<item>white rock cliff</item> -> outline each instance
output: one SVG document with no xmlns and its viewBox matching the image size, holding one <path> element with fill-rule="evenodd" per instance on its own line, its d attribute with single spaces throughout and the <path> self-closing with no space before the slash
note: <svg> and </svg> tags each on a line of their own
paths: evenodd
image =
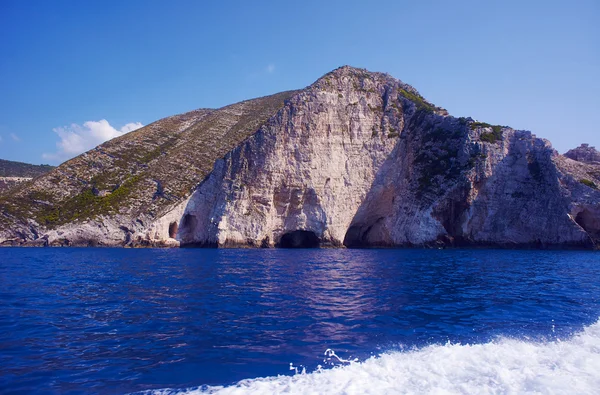
<svg viewBox="0 0 600 395">
<path fill-rule="evenodd" d="M 60 199 L 65 208 L 81 201 L 91 201 L 96 209 L 84 219 L 81 213 L 72 220 L 53 227 L 41 225 L 34 219 L 19 219 L 16 207 L 4 216 L 15 224 L 0 230 L 0 244 L 61 245 L 271 247 L 456 246 L 552 247 L 596 248 L 600 243 L 600 162 L 579 162 L 558 154 L 548 142 L 527 132 L 453 116 L 423 99 L 414 88 L 385 74 L 342 66 L 305 89 L 253 100 L 218 110 L 204 110 L 157 122 L 133 138 L 110 143 L 64 166 L 19 195 L 51 205 L 47 192 L 55 178 L 68 171 L 78 176 L 67 179 L 73 192 Z M 104 182 L 112 191 L 106 197 L 92 197 L 88 185 L 98 186 L 110 167 L 123 162 L 121 145 L 131 151 L 154 142 L 134 162 L 129 161 L 118 176 L 128 181 Z M 116 213 L 100 211 L 108 198 L 122 190 L 123 207 Z M 227 139 L 217 153 L 206 152 L 214 139 Z M 112 151 L 108 165 L 97 167 L 107 149 Z M 97 176 L 84 180 L 88 161 Z M 186 160 L 194 160 L 195 167 L 185 168 Z M 151 138 L 159 132 L 162 139 L 157 143 Z M 169 132 L 171 123 L 179 128 L 176 133 Z M 156 179 L 144 179 L 143 174 L 153 174 Z M 203 148 L 194 150 L 195 140 Z M 131 191 L 144 191 L 136 197 Z M 136 177 L 124 178 L 128 172 Z"/>
<path fill-rule="evenodd" d="M 217 163 L 212 173 L 193 193 L 180 223 L 177 238 L 181 243 L 217 246 L 308 246 L 317 244 L 336 246 L 471 245 L 592 247 L 597 240 L 600 192 L 583 184 L 560 164 L 568 159 L 559 156 L 546 141 L 525 132 L 449 117 L 446 112 L 427 103 L 409 86 L 382 74 L 367 74 L 361 70 L 341 67 L 289 101 L 285 107 L 255 134 Z"/>
</svg>

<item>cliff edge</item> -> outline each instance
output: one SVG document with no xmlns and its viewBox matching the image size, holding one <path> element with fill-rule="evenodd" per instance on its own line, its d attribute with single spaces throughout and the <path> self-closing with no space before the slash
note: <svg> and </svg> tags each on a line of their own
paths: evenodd
<svg viewBox="0 0 600 395">
<path fill-rule="evenodd" d="M 1 202 L 0 243 L 23 245 L 123 245 L 134 246 L 303 247 L 326 246 L 366 247 L 381 246 L 473 246 L 595 248 L 600 242 L 600 164 L 559 155 L 548 142 L 526 131 L 450 116 L 447 111 L 425 100 L 414 88 L 390 76 L 345 66 L 330 72 L 305 89 L 247 101 L 216 110 L 202 110 L 168 118 L 104 144 L 64 164 Z"/>
</svg>

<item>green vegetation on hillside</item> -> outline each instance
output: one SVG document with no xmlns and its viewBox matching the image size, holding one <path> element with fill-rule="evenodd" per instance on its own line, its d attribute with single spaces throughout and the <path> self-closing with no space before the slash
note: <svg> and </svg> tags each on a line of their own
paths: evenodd
<svg viewBox="0 0 600 395">
<path fill-rule="evenodd" d="M 503 136 L 502 129 L 503 127 L 499 125 L 492 125 L 487 123 L 481 122 L 472 122 L 470 125 L 471 130 L 475 130 L 478 128 L 491 128 L 493 132 L 483 132 L 480 137 L 481 141 L 491 143 L 495 143 L 498 141 L 502 140 L 502 134 Z"/>
<path fill-rule="evenodd" d="M 440 128 L 436 128 L 425 133 L 423 140 L 423 144 L 413 163 L 420 168 L 420 176 L 418 179 L 418 185 L 417 194 L 420 198 L 429 193 L 436 193 L 436 190 L 439 186 L 440 177 L 443 179 L 457 179 L 464 172 L 474 167 L 476 160 L 476 156 L 462 164 L 458 159 L 459 150 L 463 133 L 460 129 L 450 130 Z"/>
<path fill-rule="evenodd" d="M 585 185 L 589 187 L 594 189 L 598 189 L 597 185 L 592 181 L 587 179 L 581 179 L 580 182 Z"/>
<path fill-rule="evenodd" d="M 93 218 L 102 215 L 112 214 L 117 212 L 121 205 L 132 193 L 136 184 L 141 181 L 141 177 L 138 175 L 130 178 L 112 192 L 104 196 L 99 196 L 95 194 L 93 189 L 87 189 L 65 201 L 60 206 L 50 210 L 41 212 L 36 218 L 38 222 L 47 226 L 58 225 L 81 219 Z"/>
<path fill-rule="evenodd" d="M 31 218 L 50 229 L 66 223 L 113 215 L 119 212 L 132 218 L 158 215 L 186 196 L 208 175 L 217 159 L 221 158 L 255 132 L 284 105 L 285 101 L 294 95 L 295 90 L 239 103 L 216 110 L 203 109 L 163 119 L 138 130 L 111 140 L 90 151 L 64 163 L 57 169 L 24 186 L 20 186 L 0 196 L 0 224 L 6 226 L 15 221 L 23 222 Z"/>
<path fill-rule="evenodd" d="M 435 111 L 436 107 L 426 102 L 424 98 L 419 95 L 415 93 L 410 92 L 402 88 L 399 92 L 403 97 L 413 102 L 416 106 L 418 110 L 424 111 L 428 113 L 432 113 Z"/>
</svg>

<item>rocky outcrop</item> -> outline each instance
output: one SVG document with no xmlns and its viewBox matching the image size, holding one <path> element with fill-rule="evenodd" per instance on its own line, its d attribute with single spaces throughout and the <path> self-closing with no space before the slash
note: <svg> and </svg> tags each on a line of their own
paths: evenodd
<svg viewBox="0 0 600 395">
<path fill-rule="evenodd" d="M 595 189 L 576 179 L 570 171 L 560 164 L 564 161 L 545 140 L 539 139 L 528 132 L 451 117 L 426 102 L 409 86 L 380 74 L 364 75 L 362 70 L 342 68 L 328 75 L 292 100 L 256 134 L 217 163 L 212 173 L 193 194 L 180 224 L 178 238 L 182 243 L 227 246 L 283 246 L 290 237 L 298 244 L 314 244 L 315 236 L 322 245 L 357 247 L 377 246 L 468 245 L 548 247 L 553 246 L 592 247 L 598 240 L 595 222 L 600 195 Z"/>
<path fill-rule="evenodd" d="M 570 150 L 563 155 L 566 157 L 572 159 L 579 162 L 600 164 L 600 152 L 595 149 L 595 147 L 590 147 L 589 144 L 582 144 L 578 147 Z"/>
<path fill-rule="evenodd" d="M 301 230 L 313 232 L 323 244 L 340 246 L 354 214 L 363 201 L 378 171 L 398 141 L 398 133 L 403 127 L 402 107 L 397 98 L 399 89 L 411 89 L 387 76 L 376 74 L 348 75 L 331 74 L 290 100 L 285 107 L 254 135 L 217 163 L 212 173 L 194 193 L 186 210 L 178 239 L 187 244 L 194 243 L 224 246 L 272 246 L 280 243 L 284 234 Z"/>
<path fill-rule="evenodd" d="M 344 66 L 327 74 L 306 89 L 185 116 L 189 122 L 160 123 L 133 136 L 125 135 L 78 158 L 78 172 L 70 162 L 58 168 L 76 188 L 76 194 L 63 185 L 67 197 L 57 203 L 41 193 L 48 189 L 38 182 L 23 195 L 54 207 L 67 207 L 75 199 L 87 199 L 101 207 L 115 195 L 120 196 L 118 211 L 82 212 L 74 219 L 49 227 L 9 211 L 5 218 L 18 219 L 16 228 L 0 231 L 0 242 L 43 245 L 189 245 L 231 247 L 344 247 L 473 245 L 477 246 L 593 248 L 600 243 L 600 164 L 579 162 L 557 153 L 548 142 L 528 132 L 453 116 L 425 100 L 414 88 L 388 75 Z M 123 159 L 122 147 L 136 148 L 155 140 L 154 130 L 172 138 L 156 145 L 160 154 L 142 167 L 140 159 L 128 162 L 121 174 L 133 173 L 134 180 L 121 176 L 118 186 L 107 183 L 105 189 L 84 174 L 86 170 L 94 172 L 97 156 L 114 157 L 113 166 Z"/>
</svg>

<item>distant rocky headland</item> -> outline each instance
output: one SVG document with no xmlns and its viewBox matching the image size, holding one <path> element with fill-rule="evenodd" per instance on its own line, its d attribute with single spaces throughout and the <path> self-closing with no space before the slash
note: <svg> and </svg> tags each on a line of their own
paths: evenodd
<svg viewBox="0 0 600 395">
<path fill-rule="evenodd" d="M 54 166 L 44 165 L 35 165 L 19 162 L 4 160 L 0 159 L 0 194 L 4 193 L 13 188 L 23 183 L 48 172 L 54 168 Z"/>
<path fill-rule="evenodd" d="M 549 143 L 530 132 L 449 115 L 447 111 L 427 101 L 414 88 L 390 76 L 345 66 L 330 72 L 305 89 L 249 100 L 218 109 L 202 109 L 166 118 L 105 143 L 12 190 L 0 194 L 0 245 L 38 246 L 132 246 L 297 247 L 491 246 L 514 248 L 598 248 L 600 244 L 600 153 L 586 144 L 561 156 Z"/>
<path fill-rule="evenodd" d="M 600 165 L 600 153 L 594 147 L 590 147 L 589 144 L 581 144 L 580 146 L 565 153 L 564 157 L 565 156 L 576 161 L 581 162 L 592 164 Z"/>
</svg>

